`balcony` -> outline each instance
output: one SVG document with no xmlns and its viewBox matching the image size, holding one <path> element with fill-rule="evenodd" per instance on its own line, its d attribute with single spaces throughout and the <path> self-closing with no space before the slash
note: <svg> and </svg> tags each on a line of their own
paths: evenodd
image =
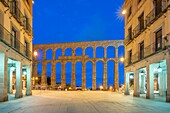
<svg viewBox="0 0 170 113">
<path fill-rule="evenodd" d="M 32 35 L 32 28 L 30 24 L 26 21 L 26 18 L 22 13 L 19 8 L 17 4 L 19 4 L 15 1 L 10 1 L 10 12 L 12 15 L 17 21 L 20 25 L 24 27 L 24 30 L 29 34 L 27 35 Z"/>
<path fill-rule="evenodd" d="M 31 51 L 27 49 L 26 48 L 21 42 L 19 42 L 21 41 L 16 38 L 14 38 L 14 36 L 6 29 L 0 24 L 0 41 L 4 42 L 4 43 L 12 48 L 21 54 L 29 58 L 30 60 L 31 58 Z"/>
<path fill-rule="evenodd" d="M 0 0 L 1 3 L 2 1 L 2 3 L 5 7 L 9 7 L 8 2 L 8 0 Z"/>
<path fill-rule="evenodd" d="M 166 46 L 163 42 L 159 48 L 156 47 L 156 43 L 153 43 L 149 45 L 150 46 L 145 47 L 144 52 L 144 57 L 146 57 L 158 52 L 166 49 Z"/>
<path fill-rule="evenodd" d="M 139 34 L 140 36 L 140 32 L 141 34 L 143 30 L 144 32 L 145 25 L 144 27 L 144 22 L 143 22 L 139 24 L 134 28 L 133 33 L 133 38 L 136 38 Z"/>
<path fill-rule="evenodd" d="M 18 24 L 19 22 L 22 27 L 24 24 L 24 16 L 17 5 L 17 2 L 15 1 L 10 1 L 9 5 L 10 3 L 10 7 L 8 8 L 10 8 L 10 12 L 14 18 L 18 21 Z"/>
<path fill-rule="evenodd" d="M 161 4 L 157 6 L 152 9 L 150 13 L 146 16 L 146 20 L 144 21 L 146 21 L 146 25 L 149 26 L 153 23 L 161 16 L 162 16 L 162 15 L 165 9 L 166 10 L 168 7 L 168 3 L 160 1 L 163 3 L 159 3 Z"/>
<path fill-rule="evenodd" d="M 133 39 L 132 35 L 128 35 L 125 39 L 125 42 L 124 42 L 126 46 L 130 41 L 134 40 Z"/>
<path fill-rule="evenodd" d="M 126 61 L 125 59 L 125 66 L 127 66 L 133 63 L 132 62 L 132 61 L 129 57 Z"/>
<path fill-rule="evenodd" d="M 157 46 L 156 48 L 156 43 L 153 43 L 148 46 L 144 48 L 144 58 L 142 54 L 142 58 L 139 53 L 140 52 L 138 52 L 133 55 L 132 56 L 132 62 L 129 62 L 129 58 L 125 63 L 125 66 L 127 66 L 133 63 L 137 62 L 150 56 L 162 51 L 167 49 L 167 47 L 163 41 L 159 48 Z"/>
<path fill-rule="evenodd" d="M 132 63 L 133 63 L 139 60 L 139 53 L 138 52 L 133 55 L 132 56 Z"/>
<path fill-rule="evenodd" d="M 141 34 L 146 28 L 154 23 L 158 18 L 162 16 L 162 14 L 164 14 L 167 10 L 169 6 L 170 8 L 170 0 L 169 2 L 165 0 L 166 1 L 163 1 L 161 0 L 159 5 L 153 8 L 149 14 L 145 17 L 145 21 L 140 24 L 140 23 L 134 28 L 133 32 L 133 36 L 132 40 Z M 128 44 L 130 41 L 131 40 L 125 39 L 125 44 Z"/>
<path fill-rule="evenodd" d="M 25 20 L 24 25 L 24 27 L 25 31 L 29 34 L 27 35 L 32 35 L 32 29 L 31 25 L 27 22 Z"/>
</svg>

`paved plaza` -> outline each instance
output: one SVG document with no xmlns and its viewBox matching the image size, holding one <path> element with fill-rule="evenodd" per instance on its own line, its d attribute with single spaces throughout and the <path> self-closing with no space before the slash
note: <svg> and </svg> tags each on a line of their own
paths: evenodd
<svg viewBox="0 0 170 113">
<path fill-rule="evenodd" d="M 131 96 L 126 96 L 122 94 L 118 94 L 113 92 L 93 91 L 33 91 L 33 96 L 30 96 L 23 98 L 2 103 L 0 103 L 0 113 L 170 113 L 170 104 L 168 103 L 140 98 L 135 98 Z"/>
</svg>

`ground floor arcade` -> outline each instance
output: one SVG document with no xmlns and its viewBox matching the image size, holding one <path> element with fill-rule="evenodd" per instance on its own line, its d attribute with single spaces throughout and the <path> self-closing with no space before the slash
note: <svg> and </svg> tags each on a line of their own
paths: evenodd
<svg viewBox="0 0 170 113">
<path fill-rule="evenodd" d="M 136 97 L 144 96 L 148 99 L 152 99 L 159 96 L 165 98 L 164 100 L 165 100 L 168 102 L 170 102 L 170 59 L 169 55 L 165 55 L 161 53 L 159 53 L 150 57 L 135 63 L 125 68 L 125 94 L 127 95 L 131 94 Z"/>
<path fill-rule="evenodd" d="M 32 65 L 31 60 L 30 60 L 26 57 L 23 55 L 19 53 L 15 50 L 9 47 L 8 47 L 4 44 L 0 45 L 0 102 L 9 100 L 9 95 L 14 94 L 15 96 L 15 98 L 19 98 L 23 97 L 23 95 L 22 90 L 25 89 L 26 91 L 26 95 L 31 95 L 32 91 L 31 90 L 31 75 Z"/>
</svg>

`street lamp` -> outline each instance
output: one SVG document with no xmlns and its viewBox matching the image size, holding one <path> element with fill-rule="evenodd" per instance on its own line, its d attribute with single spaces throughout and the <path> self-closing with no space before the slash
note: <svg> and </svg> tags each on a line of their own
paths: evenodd
<svg viewBox="0 0 170 113">
<path fill-rule="evenodd" d="M 124 57 L 121 57 L 120 60 L 122 62 L 124 62 L 125 58 L 124 60 Z"/>
<path fill-rule="evenodd" d="M 125 15 L 127 12 L 124 8 L 121 13 L 123 14 L 121 15 Z"/>
<path fill-rule="evenodd" d="M 101 89 L 99 90 L 103 90 L 103 86 L 102 85 L 99 87 Z"/>
<path fill-rule="evenodd" d="M 33 53 L 35 58 L 38 56 L 38 52 L 37 51 L 33 51 L 35 52 Z"/>
</svg>

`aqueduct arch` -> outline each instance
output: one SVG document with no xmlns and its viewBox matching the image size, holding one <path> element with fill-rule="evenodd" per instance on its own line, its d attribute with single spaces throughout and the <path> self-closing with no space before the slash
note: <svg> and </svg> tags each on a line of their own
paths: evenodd
<svg viewBox="0 0 170 113">
<path fill-rule="evenodd" d="M 119 76 L 118 71 L 118 64 L 119 60 L 118 55 L 118 47 L 120 46 L 124 46 L 123 40 L 109 40 L 107 41 L 102 41 L 82 42 L 65 43 L 49 44 L 37 44 L 33 46 L 33 51 L 35 51 L 42 50 L 42 54 L 41 54 L 43 58 L 41 60 L 37 60 L 34 58 L 33 70 L 33 75 L 37 75 L 37 65 L 40 63 L 42 63 L 42 71 L 41 84 L 42 86 L 46 86 L 47 84 L 46 69 L 46 65 L 47 63 L 51 63 L 52 64 L 51 83 L 52 87 L 55 87 L 56 83 L 56 65 L 57 63 L 61 63 L 62 70 L 61 71 L 61 87 L 63 90 L 66 86 L 65 64 L 68 62 L 71 62 L 72 66 L 71 85 L 72 89 L 75 89 L 76 87 L 76 82 L 75 84 L 76 79 L 75 72 L 75 66 L 76 62 L 82 62 L 82 89 L 85 90 L 86 88 L 86 63 L 90 61 L 93 65 L 92 80 L 92 89 L 95 90 L 96 90 L 96 62 L 101 61 L 102 61 L 104 65 L 103 82 L 103 88 L 106 89 L 107 89 L 107 62 L 110 61 L 114 61 L 114 85 L 114 89 L 117 90 L 119 89 L 119 84 L 118 80 Z M 114 47 L 115 57 L 113 58 L 107 57 L 107 47 L 112 47 L 110 46 Z M 96 55 L 96 51 L 97 47 L 102 47 L 103 49 L 104 54 L 102 58 L 97 58 Z M 93 49 L 93 53 L 92 58 L 87 55 L 86 54 L 86 50 L 87 48 L 91 48 Z M 50 60 L 46 58 L 46 51 L 48 50 L 52 50 L 52 61 L 50 58 Z M 61 56 L 58 57 L 58 59 L 56 58 L 57 52 L 56 52 L 59 48 L 62 52 Z M 82 55 L 77 55 L 76 50 L 80 48 L 81 50 L 82 48 Z M 68 49 L 71 50 L 71 54 L 67 55 L 65 55 L 65 51 Z"/>
</svg>

